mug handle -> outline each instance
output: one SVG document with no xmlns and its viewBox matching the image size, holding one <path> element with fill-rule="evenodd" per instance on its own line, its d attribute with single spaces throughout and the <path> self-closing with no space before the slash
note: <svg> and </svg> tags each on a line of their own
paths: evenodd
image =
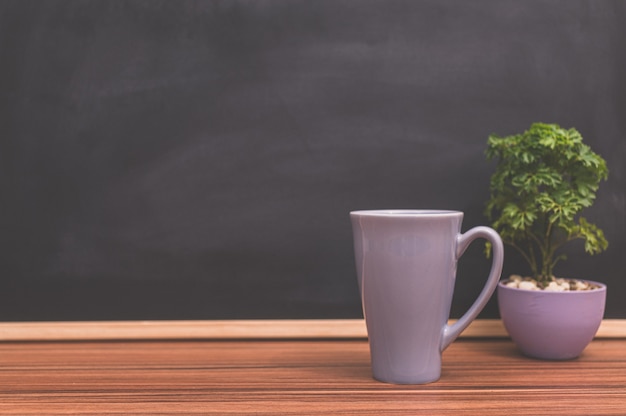
<svg viewBox="0 0 626 416">
<path fill-rule="evenodd" d="M 452 325 L 445 325 L 443 330 L 440 351 L 445 350 L 459 335 L 478 315 L 484 307 L 493 293 L 496 287 L 501 275 L 503 263 L 504 251 L 502 240 L 497 232 L 491 228 L 483 226 L 471 228 L 465 234 L 459 234 L 457 238 L 456 259 L 460 258 L 472 241 L 478 238 L 483 238 L 487 240 L 491 243 L 493 252 L 491 269 L 485 285 L 478 297 L 465 314 L 457 321 Z"/>
</svg>

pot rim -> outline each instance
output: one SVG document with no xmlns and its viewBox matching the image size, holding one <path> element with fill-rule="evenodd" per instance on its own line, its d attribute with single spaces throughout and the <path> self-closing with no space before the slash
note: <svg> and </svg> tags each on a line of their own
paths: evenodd
<svg viewBox="0 0 626 416">
<path fill-rule="evenodd" d="M 603 283 L 596 281 L 586 279 L 570 278 L 566 278 L 564 279 L 580 281 L 588 283 L 599 286 L 597 289 L 592 290 L 558 291 L 533 290 L 523 289 L 512 287 L 507 286 L 503 283 L 511 279 L 503 279 L 498 282 L 498 288 L 500 289 L 521 292 L 526 293 L 547 294 L 552 295 L 550 294 L 560 295 L 558 294 L 573 295 L 582 295 L 586 294 L 602 292 L 607 290 L 607 285 Z"/>
</svg>

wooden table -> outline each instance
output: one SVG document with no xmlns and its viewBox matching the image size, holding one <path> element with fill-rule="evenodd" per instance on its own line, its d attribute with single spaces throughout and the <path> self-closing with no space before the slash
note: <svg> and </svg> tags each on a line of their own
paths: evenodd
<svg viewBox="0 0 626 416">
<path fill-rule="evenodd" d="M 509 339 L 458 339 L 444 354 L 443 373 L 439 381 L 428 385 L 406 386 L 384 384 L 373 380 L 370 374 L 368 345 L 364 339 L 296 340 L 131 341 L 49 342 L 0 342 L 0 414 L 26 415 L 183 414 L 266 414 L 279 415 L 302 414 L 335 415 L 339 414 L 376 415 L 402 414 L 453 415 L 626 415 L 626 339 L 600 339 L 593 342 L 579 359 L 563 362 L 537 361 L 520 356 Z"/>
</svg>

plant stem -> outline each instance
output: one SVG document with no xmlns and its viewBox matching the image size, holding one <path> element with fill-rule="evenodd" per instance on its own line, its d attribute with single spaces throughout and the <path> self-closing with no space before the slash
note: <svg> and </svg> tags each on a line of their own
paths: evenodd
<svg viewBox="0 0 626 416">
<path fill-rule="evenodd" d="M 535 252 L 532 242 L 532 239 L 528 238 L 527 238 L 528 246 L 528 250 L 530 261 L 532 275 L 533 277 L 537 277 L 537 264 Z"/>
<path fill-rule="evenodd" d="M 529 265 L 533 276 L 536 276 L 537 274 L 536 262 L 534 260 L 534 253 L 532 249 L 532 247 L 529 241 L 529 245 L 530 249 L 529 248 L 530 258 L 529 256 L 523 249 L 518 246 L 512 241 L 505 242 L 518 251 Z"/>
<path fill-rule="evenodd" d="M 554 253 L 554 249 L 552 245 L 553 223 L 546 218 L 547 223 L 544 244 L 542 248 L 542 263 L 541 280 L 545 282 L 551 280 L 552 276 L 552 258 Z"/>
</svg>

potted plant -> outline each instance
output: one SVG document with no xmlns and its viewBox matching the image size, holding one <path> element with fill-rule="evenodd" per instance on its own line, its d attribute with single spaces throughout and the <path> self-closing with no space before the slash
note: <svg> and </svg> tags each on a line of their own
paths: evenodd
<svg viewBox="0 0 626 416">
<path fill-rule="evenodd" d="M 560 250 L 563 245 L 573 240 L 584 240 L 584 250 L 590 254 L 600 253 L 609 246 L 601 229 L 580 216 L 581 211 L 593 204 L 600 182 L 609 176 L 605 160 L 584 144 L 581 134 L 575 129 L 565 129 L 555 124 L 533 123 L 525 133 L 501 137 L 494 135 L 489 136 L 486 157 L 497 162 L 490 180 L 491 195 L 486 206 L 486 214 L 507 245 L 515 249 L 527 262 L 531 273 L 529 277 L 514 276 L 500 282 L 497 291 L 499 309 L 505 328 L 522 353 L 531 357 L 547 359 L 570 359 L 579 356 L 594 336 L 603 318 L 606 295 L 606 285 L 593 281 L 554 277 L 555 265 L 566 257 Z"/>
</svg>

